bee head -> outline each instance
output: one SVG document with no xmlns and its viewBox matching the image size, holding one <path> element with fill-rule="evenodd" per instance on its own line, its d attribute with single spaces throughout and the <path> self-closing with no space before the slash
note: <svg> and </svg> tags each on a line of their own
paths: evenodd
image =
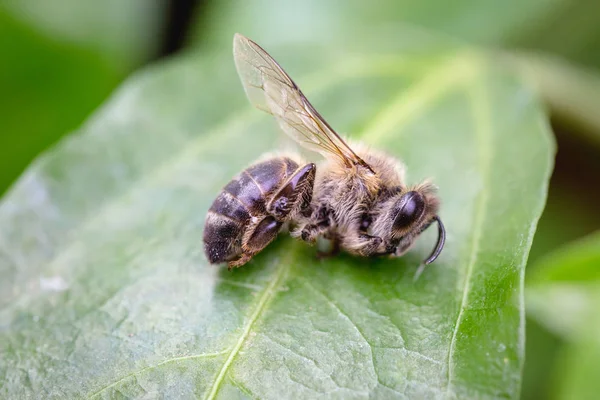
<svg viewBox="0 0 600 400">
<path fill-rule="evenodd" d="M 397 253 L 402 253 L 406 251 L 410 248 L 417 236 L 430 226 L 434 221 L 438 223 L 438 240 L 430 256 L 425 260 L 425 264 L 429 264 L 435 260 L 441 252 L 443 248 L 445 240 L 445 229 L 437 213 L 439 206 L 439 202 L 435 194 L 435 188 L 427 182 L 411 190 L 398 195 L 395 199 L 390 211 L 389 218 L 393 220 L 391 227 L 391 237 L 399 242 Z"/>
</svg>

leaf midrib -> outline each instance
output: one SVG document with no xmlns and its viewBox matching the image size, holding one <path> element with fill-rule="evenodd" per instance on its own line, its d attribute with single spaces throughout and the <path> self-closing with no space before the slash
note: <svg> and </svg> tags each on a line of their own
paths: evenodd
<svg viewBox="0 0 600 400">
<path fill-rule="evenodd" d="M 463 287 L 460 306 L 456 321 L 451 338 L 448 354 L 447 363 L 447 379 L 446 394 L 449 395 L 452 391 L 452 382 L 454 378 L 454 357 L 456 346 L 458 332 L 460 328 L 467 305 L 470 289 L 473 269 L 478 257 L 483 225 L 485 220 L 484 212 L 489 199 L 488 186 L 486 183 L 490 180 L 490 154 L 491 145 L 489 140 L 492 134 L 492 128 L 490 112 L 489 96 L 484 91 L 484 85 L 476 82 L 469 92 L 472 106 L 475 123 L 474 133 L 478 139 L 477 144 L 480 149 L 479 157 L 481 176 L 481 189 L 477 201 L 473 226 L 473 237 L 470 255 L 466 270 L 465 281 Z"/>
<path fill-rule="evenodd" d="M 279 261 L 275 267 L 275 275 L 261 295 L 252 314 L 249 319 L 241 335 L 232 349 L 217 376 L 210 389 L 205 397 L 205 400 L 214 399 L 217 394 L 222 382 L 234 359 L 245 342 L 252 328 L 264 310 L 275 296 L 277 289 L 284 280 L 290 268 L 291 260 L 294 253 L 290 253 L 291 255 L 286 259 Z"/>
</svg>

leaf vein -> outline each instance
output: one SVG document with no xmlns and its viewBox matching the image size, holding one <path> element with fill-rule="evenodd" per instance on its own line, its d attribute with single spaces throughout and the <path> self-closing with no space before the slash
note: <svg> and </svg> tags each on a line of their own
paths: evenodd
<svg viewBox="0 0 600 400">
<path fill-rule="evenodd" d="M 264 336 L 266 338 L 273 343 L 294 355 L 311 363 L 318 369 L 323 372 L 324 372 L 319 366 L 316 360 L 302 354 L 283 344 L 269 335 L 265 333 Z"/>
<path fill-rule="evenodd" d="M 275 275 L 261 295 L 258 301 L 255 309 L 248 320 L 245 327 L 235 345 L 230 352 L 222 367 L 209 390 L 205 399 L 214 399 L 231 364 L 245 342 L 252 328 L 270 301 L 273 299 L 277 292 L 277 287 L 279 287 L 284 279 L 289 269 L 289 262 L 279 262 L 276 271 Z"/>
<path fill-rule="evenodd" d="M 158 368 L 170 363 L 195 359 L 205 358 L 216 357 L 220 355 L 227 354 L 228 350 L 225 350 L 220 352 L 199 354 L 186 356 L 176 357 L 165 360 L 157 364 L 145 367 L 139 370 L 133 372 L 103 387 L 92 394 L 87 398 L 90 399 L 95 398 L 104 392 L 131 378 L 137 379 L 137 376 L 142 373 Z"/>
<path fill-rule="evenodd" d="M 354 323 L 350 317 L 336 304 L 324 293 L 313 286 L 307 279 L 301 278 L 304 283 L 308 288 L 321 296 L 326 299 L 327 303 L 348 321 L 355 329 L 367 345 L 369 349 L 370 356 L 371 360 L 371 364 L 374 374 L 379 382 L 379 376 L 375 364 L 373 350 L 372 346 L 356 323 Z"/>
<path fill-rule="evenodd" d="M 232 377 L 231 374 L 228 374 L 228 377 L 232 384 L 239 389 L 245 394 L 252 399 L 258 399 L 258 397 L 253 394 L 250 390 L 243 385 L 241 384 Z"/>
<path fill-rule="evenodd" d="M 452 382 L 454 378 L 454 356 L 456 349 L 457 338 L 468 304 L 471 280 L 474 267 L 477 262 L 478 258 L 483 226 L 485 218 L 484 212 L 487 204 L 489 195 L 486 184 L 489 180 L 490 156 L 490 144 L 489 139 L 492 134 L 491 129 L 490 100 L 486 94 L 482 93 L 484 88 L 482 84 L 478 84 L 476 87 L 469 91 L 475 122 L 475 134 L 477 137 L 477 143 L 481 149 L 480 154 L 480 162 L 482 186 L 477 201 L 473 225 L 474 227 L 472 245 L 467 266 L 465 280 L 462 293 L 460 306 L 450 343 L 447 360 L 448 367 L 446 393 L 449 395 L 452 389 Z"/>
</svg>

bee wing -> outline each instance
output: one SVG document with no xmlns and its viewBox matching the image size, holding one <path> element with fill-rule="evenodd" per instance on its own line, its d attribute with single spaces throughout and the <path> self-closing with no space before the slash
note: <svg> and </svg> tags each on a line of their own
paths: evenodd
<svg viewBox="0 0 600 400">
<path fill-rule="evenodd" d="M 319 152 L 326 157 L 333 156 L 338 158 L 348 167 L 358 164 L 371 169 L 344 141 L 331 127 L 315 109 L 306 98 L 296 84 L 274 59 L 256 43 L 237 33 L 234 37 L 234 57 L 237 70 L 248 98 L 254 106 L 274 116 L 283 130 L 297 142 L 308 149 Z"/>
</svg>

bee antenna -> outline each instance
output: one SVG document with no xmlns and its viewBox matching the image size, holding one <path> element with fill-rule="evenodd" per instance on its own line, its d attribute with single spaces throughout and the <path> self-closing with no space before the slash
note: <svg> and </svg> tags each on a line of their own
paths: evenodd
<svg viewBox="0 0 600 400">
<path fill-rule="evenodd" d="M 438 238 L 437 243 L 435 247 L 430 255 L 424 262 L 425 266 L 426 265 L 430 264 L 437 259 L 443 248 L 445 243 L 446 234 L 444 226 L 440 218 L 437 215 L 432 218 L 438 223 Z"/>
</svg>

